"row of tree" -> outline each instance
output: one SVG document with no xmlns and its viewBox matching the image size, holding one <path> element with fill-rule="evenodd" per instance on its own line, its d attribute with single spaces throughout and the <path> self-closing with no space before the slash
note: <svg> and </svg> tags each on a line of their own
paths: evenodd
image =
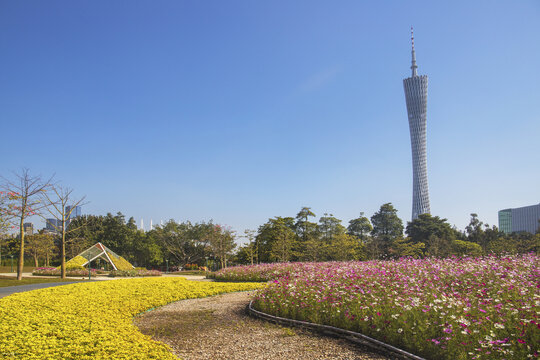
<svg viewBox="0 0 540 360">
<path fill-rule="evenodd" d="M 316 215 L 307 207 L 302 208 L 295 217 L 275 217 L 259 227 L 257 233 L 250 232 L 248 236 L 249 242 L 240 248 L 237 254 L 237 261 L 243 263 L 298 261 L 362 260 L 396 258 L 408 256 L 413 258 L 460 256 L 466 255 L 477 256 L 490 254 L 540 252 L 540 231 L 536 234 L 525 233 L 505 234 L 499 231 L 496 226 L 490 226 L 481 222 L 476 214 L 471 214 L 471 220 L 464 231 L 459 231 L 444 219 L 428 214 L 423 214 L 407 224 L 406 229 L 391 203 L 386 203 L 369 219 L 361 212 L 360 217 L 350 220 L 347 227 L 331 214 L 325 214 L 316 222 L 309 220 Z"/>
<path fill-rule="evenodd" d="M 67 240 L 68 254 L 74 256 L 95 243 L 100 242 L 115 252 L 123 256 L 137 266 L 148 267 L 159 267 L 166 261 L 178 266 L 183 266 L 187 264 L 198 264 L 202 266 L 209 259 L 218 263 L 220 267 L 225 267 L 230 258 L 236 245 L 234 232 L 229 228 L 209 222 L 193 223 L 188 221 L 180 223 L 170 220 L 163 225 L 146 232 L 138 230 L 133 217 L 126 221 L 122 212 L 114 216 L 110 213 L 105 216 L 98 216 L 88 215 L 77 218 L 69 224 L 78 230 L 71 232 Z"/>
<path fill-rule="evenodd" d="M 66 276 L 65 261 L 65 245 L 68 232 L 67 227 L 72 211 L 84 201 L 84 197 L 76 199 L 73 195 L 73 190 L 53 182 L 53 176 L 46 181 L 39 176 L 31 175 L 28 169 L 22 169 L 20 173 L 15 173 L 12 179 L 1 178 L 5 181 L 0 188 L 0 235 L 9 227 L 18 229 L 18 237 L 16 243 L 18 256 L 17 267 L 17 279 L 22 281 L 23 268 L 25 260 L 25 245 L 29 242 L 26 238 L 24 223 L 32 216 L 39 216 L 43 218 L 52 218 L 56 220 L 53 225 L 59 235 L 58 242 L 62 279 Z M 30 243 L 36 245 L 31 248 L 37 263 L 37 254 L 41 252 L 42 245 L 47 243 L 47 237 L 38 237 L 30 239 Z M 47 258 L 49 260 L 49 252 L 45 251 Z"/>
<path fill-rule="evenodd" d="M 424 213 L 405 226 L 391 203 L 383 204 L 378 211 L 369 218 L 362 213 L 345 227 L 340 219 L 326 213 L 315 222 L 316 215 L 307 207 L 303 207 L 295 217 L 273 217 L 255 231 L 247 229 L 243 236 L 248 242 L 236 250 L 236 233 L 230 229 L 210 222 L 192 223 L 188 221 L 180 223 L 170 220 L 164 225 L 147 232 L 138 230 L 133 217 L 126 220 L 123 214 L 101 216 L 85 215 L 69 221 L 71 213 L 76 205 L 81 205 L 84 198 L 73 199 L 71 190 L 30 175 L 26 169 L 16 176 L 16 182 L 7 182 L 0 194 L 0 231 L 11 224 L 19 229 L 18 237 L 3 237 L 0 243 L 0 253 L 18 254 L 17 273 L 21 278 L 25 255 L 25 246 L 36 267 L 40 264 L 59 264 L 65 277 L 65 258 L 71 258 L 99 241 L 137 266 L 150 267 L 160 267 L 166 262 L 180 267 L 189 264 L 207 265 L 209 261 L 219 267 L 226 267 L 228 263 L 257 263 L 266 262 L 356 260 L 397 258 L 405 256 L 418 258 L 511 253 L 522 253 L 540 250 L 540 233 L 503 234 L 496 227 L 481 223 L 476 214 L 471 214 L 470 222 L 464 231 L 459 231 L 444 219 Z M 23 225 L 27 218 L 34 215 L 57 218 L 56 234 L 42 233 L 26 236 Z"/>
<path fill-rule="evenodd" d="M 91 246 L 99 242 L 137 266 L 151 268 L 162 267 L 167 261 L 172 265 L 181 267 L 187 264 L 194 264 L 205 265 L 209 262 L 218 268 L 225 267 L 232 258 L 236 245 L 234 232 L 230 229 L 212 222 L 192 223 L 188 221 L 180 223 L 170 220 L 162 226 L 158 226 L 154 229 L 146 232 L 138 230 L 133 216 L 126 221 L 124 214 L 119 212 L 115 216 L 109 213 L 105 216 L 87 215 L 80 216 L 70 221 L 65 230 L 65 252 L 67 259 L 73 258 Z M 47 233 L 42 230 L 36 234 L 25 236 L 25 246 L 27 254 L 31 257 L 34 266 L 45 265 L 45 266 L 61 264 L 61 233 Z M 18 254 L 20 247 L 20 236 L 15 237 L 4 237 L 0 245 L 0 251 L 9 254 Z"/>
</svg>

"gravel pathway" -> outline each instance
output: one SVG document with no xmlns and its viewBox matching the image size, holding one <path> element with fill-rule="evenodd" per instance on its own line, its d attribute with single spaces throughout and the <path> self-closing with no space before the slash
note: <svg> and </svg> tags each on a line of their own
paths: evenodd
<svg viewBox="0 0 540 360">
<path fill-rule="evenodd" d="M 303 359 L 315 360 L 320 359 L 373 359 L 381 360 L 389 358 L 343 340 L 318 335 L 308 331 L 295 328 L 287 328 L 249 317 L 245 310 L 250 298 L 250 293 L 242 292 L 221 295 L 207 298 L 179 301 L 141 315 L 134 319 L 134 322 L 144 334 L 150 335 L 155 339 L 170 345 L 176 355 L 185 360 L 198 359 L 239 359 L 243 360 L 274 359 L 278 360 Z"/>
</svg>

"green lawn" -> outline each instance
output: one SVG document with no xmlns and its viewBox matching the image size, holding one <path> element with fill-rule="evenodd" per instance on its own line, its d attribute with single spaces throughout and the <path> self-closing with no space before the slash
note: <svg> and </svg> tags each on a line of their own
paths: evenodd
<svg viewBox="0 0 540 360">
<path fill-rule="evenodd" d="M 206 273 L 205 271 L 193 270 L 186 270 L 184 271 L 170 272 L 167 274 L 174 275 L 206 275 Z"/>
<path fill-rule="evenodd" d="M 11 266 L 9 265 L 5 266 L 5 261 L 1 261 L 4 263 L 4 266 L 0 266 L 0 273 L 10 273 L 11 271 Z M 24 266 L 23 268 L 23 272 L 31 272 L 36 268 L 33 266 Z M 13 269 L 15 273 L 17 269 L 17 263 L 15 258 L 14 260 Z"/>
<path fill-rule="evenodd" d="M 4 287 L 13 286 L 43 283 L 63 282 L 70 281 L 82 281 L 79 279 L 71 279 L 49 278 L 33 278 L 25 277 L 19 281 L 14 277 L 0 276 L 0 287 Z"/>
</svg>

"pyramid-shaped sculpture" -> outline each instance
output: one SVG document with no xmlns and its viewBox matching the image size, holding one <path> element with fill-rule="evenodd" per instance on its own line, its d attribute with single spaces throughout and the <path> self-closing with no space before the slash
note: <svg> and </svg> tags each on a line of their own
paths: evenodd
<svg viewBox="0 0 540 360">
<path fill-rule="evenodd" d="M 86 266 L 90 262 L 98 258 L 110 263 L 114 270 L 131 270 L 134 268 L 132 264 L 122 257 L 118 255 L 101 243 L 97 243 L 78 255 L 73 258 L 66 263 L 66 267 L 73 266 Z"/>
</svg>

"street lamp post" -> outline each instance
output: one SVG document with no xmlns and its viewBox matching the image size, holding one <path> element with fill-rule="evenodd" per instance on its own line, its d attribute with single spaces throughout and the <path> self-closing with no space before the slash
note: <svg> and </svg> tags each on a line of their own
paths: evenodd
<svg viewBox="0 0 540 360">
<path fill-rule="evenodd" d="M 11 272 L 15 272 L 13 270 L 13 255 L 10 255 L 11 259 Z"/>
<path fill-rule="evenodd" d="M 168 266 L 169 263 L 169 261 L 167 258 L 166 261 L 166 273 L 168 273 L 169 264 Z"/>
<path fill-rule="evenodd" d="M 89 260 L 88 263 L 88 279 L 91 280 L 91 264 L 90 257 L 87 259 Z"/>
</svg>

